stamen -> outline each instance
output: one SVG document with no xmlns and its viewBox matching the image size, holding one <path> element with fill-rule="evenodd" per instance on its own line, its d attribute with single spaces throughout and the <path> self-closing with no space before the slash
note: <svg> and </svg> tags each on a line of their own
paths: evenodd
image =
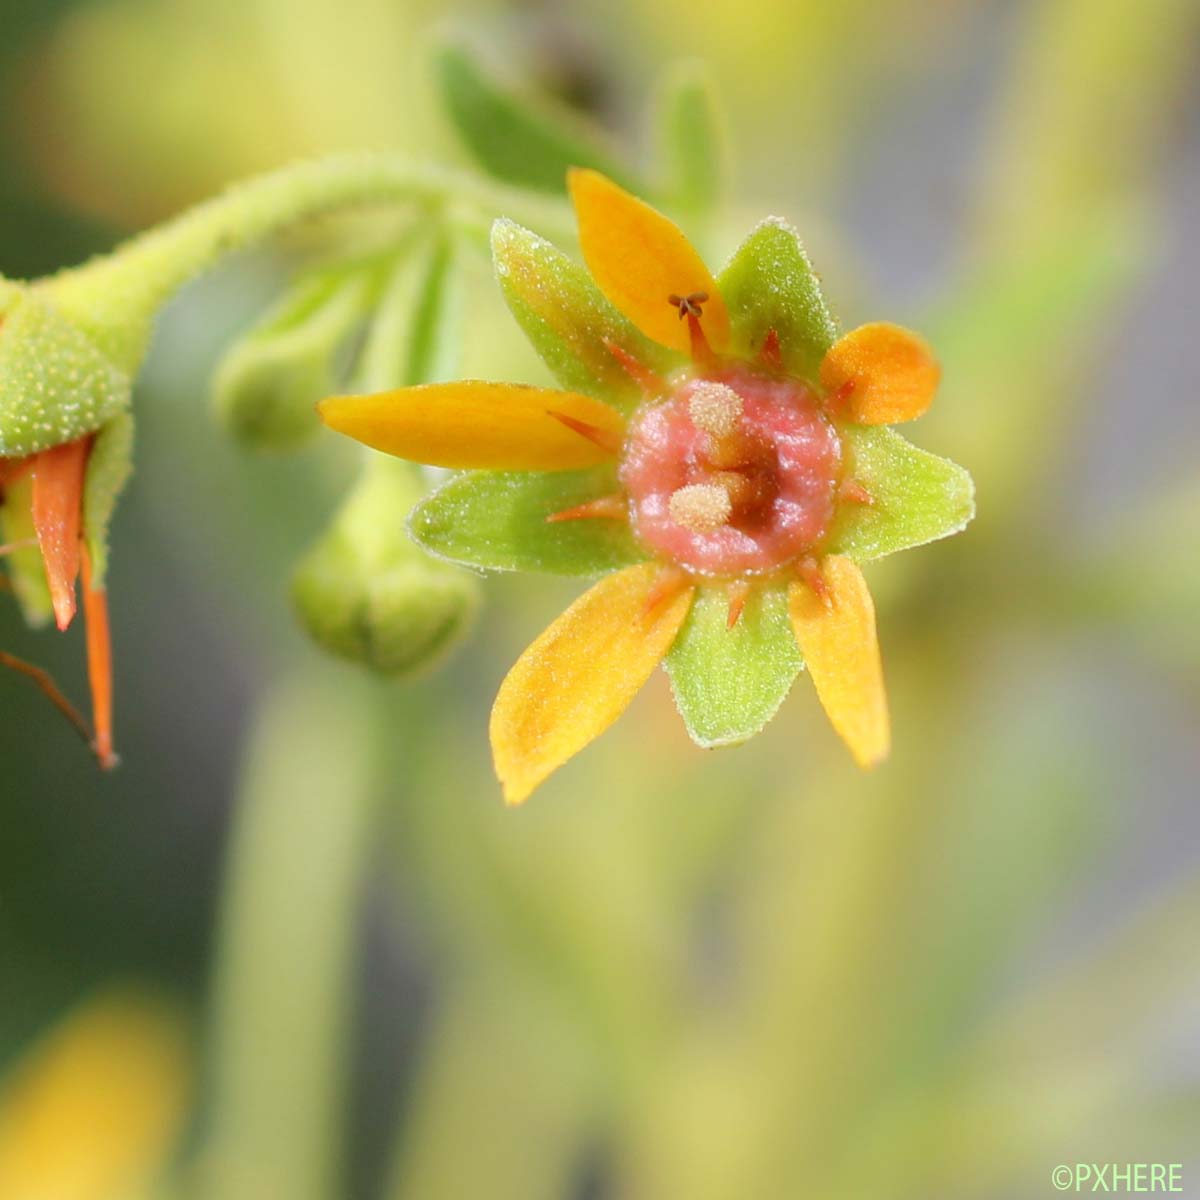
<svg viewBox="0 0 1200 1200">
<path fill-rule="evenodd" d="M 95 737 L 92 746 L 102 770 L 112 770 L 118 762 L 113 749 L 113 686 L 111 640 L 106 593 L 104 589 L 94 587 L 91 560 L 85 543 L 82 549 L 83 600 L 86 625 L 88 671 L 91 688 Z"/>
<path fill-rule="evenodd" d="M 674 566 L 664 566 L 658 578 L 648 594 L 643 609 L 643 617 L 648 617 L 658 606 L 672 598 L 688 585 L 688 577 L 685 572 Z"/>
<path fill-rule="evenodd" d="M 585 519 L 605 519 L 624 520 L 628 519 L 628 502 L 623 495 L 616 494 L 596 499 L 565 510 L 548 515 L 545 519 L 547 523 L 554 523 Z"/>
<path fill-rule="evenodd" d="M 77 731 L 86 743 L 91 743 L 91 734 L 85 719 L 60 690 L 47 671 L 12 655 L 0 650 L 0 666 L 14 671 L 32 680 L 49 700 Z"/>
<path fill-rule="evenodd" d="M 827 609 L 832 609 L 833 600 L 816 557 L 806 556 L 797 563 L 797 573 L 801 580 L 808 586 Z"/>
<path fill-rule="evenodd" d="M 760 361 L 770 369 L 781 369 L 783 364 L 781 346 L 778 331 L 772 327 L 768 331 L 760 352 Z"/>
<path fill-rule="evenodd" d="M 751 589 L 749 582 L 744 580 L 738 580 L 730 584 L 728 591 L 729 602 L 727 618 L 727 629 L 731 630 L 736 627 L 750 595 Z"/>
<path fill-rule="evenodd" d="M 715 363 L 715 356 L 702 329 L 698 314 L 688 311 L 687 316 L 689 330 L 692 360 L 699 366 L 710 367 Z"/>
<path fill-rule="evenodd" d="M 857 380 L 853 378 L 847 380 L 826 398 L 826 408 L 835 414 L 844 410 L 857 385 Z"/>
<path fill-rule="evenodd" d="M 876 502 L 874 497 L 861 481 L 849 477 L 842 484 L 839 490 L 840 497 L 852 502 L 870 506 Z"/>
<path fill-rule="evenodd" d="M 631 378 L 639 385 L 648 399 L 664 394 L 667 387 L 666 382 L 655 372 L 622 347 L 609 339 L 604 339 L 603 343 L 606 349 Z"/>
<path fill-rule="evenodd" d="M 689 484 L 674 492 L 669 499 L 668 506 L 670 517 L 677 524 L 694 533 L 702 534 L 711 533 L 728 523 L 733 507 L 729 492 L 718 484 Z"/>
<path fill-rule="evenodd" d="M 698 318 L 702 316 L 702 304 L 708 301 L 710 295 L 705 291 L 698 291 L 682 297 L 676 294 L 668 295 L 667 302 L 678 309 L 681 321 L 685 316 Z"/>
<path fill-rule="evenodd" d="M 623 447 L 620 435 L 593 425 L 589 423 L 555 410 L 547 410 L 547 414 L 557 420 L 569 429 L 590 441 L 615 457 Z"/>
<path fill-rule="evenodd" d="M 695 387 L 688 399 L 688 410 L 693 424 L 699 429 L 717 438 L 727 437 L 736 430 L 743 411 L 742 397 L 732 388 L 725 384 L 716 382 L 702 382 Z"/>
</svg>

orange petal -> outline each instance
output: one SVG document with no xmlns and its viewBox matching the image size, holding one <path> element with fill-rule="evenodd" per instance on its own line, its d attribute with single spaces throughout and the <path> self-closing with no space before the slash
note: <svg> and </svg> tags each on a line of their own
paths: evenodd
<svg viewBox="0 0 1200 1200">
<path fill-rule="evenodd" d="M 578 221 L 581 247 L 588 268 L 604 295 L 647 336 L 686 355 L 692 347 L 688 327 L 667 297 L 707 293 L 707 299 L 702 305 L 702 327 L 710 346 L 719 353 L 729 344 L 729 317 L 715 280 L 683 232 L 670 219 L 594 170 L 577 168 L 569 172 L 568 182 Z"/>
<path fill-rule="evenodd" d="M 941 370 L 928 344 L 916 334 L 890 323 L 871 323 L 843 335 L 826 353 L 820 369 L 820 381 L 827 394 L 837 393 L 839 398 L 837 414 L 856 424 L 872 425 L 891 424 L 916 419 L 928 409 L 940 380 Z"/>
<path fill-rule="evenodd" d="M 94 738 L 94 751 L 102 769 L 111 770 L 117 763 L 113 748 L 113 696 L 112 655 L 106 591 L 93 585 L 90 557 L 85 546 L 82 553 L 83 597 L 86 623 L 88 672 L 92 695 Z"/>
<path fill-rule="evenodd" d="M 592 587 L 535 640 L 514 666 L 502 684 L 492 712 L 490 734 L 496 771 L 509 804 L 520 804 L 550 774 L 607 729 L 625 709 L 671 647 L 687 615 L 695 589 L 686 584 L 652 607 L 646 606 L 662 568 L 647 562 L 610 575 Z"/>
<path fill-rule="evenodd" d="M 76 610 L 75 584 L 80 568 L 80 532 L 83 485 L 90 437 L 56 447 L 36 455 L 32 465 L 32 516 L 44 562 L 58 629 L 64 630 L 69 626 Z"/>
<path fill-rule="evenodd" d="M 793 583 L 789 592 L 789 609 L 794 631 L 820 700 L 835 729 L 847 745 L 861 767 L 872 767 L 884 759 L 890 750 L 890 726 L 875 624 L 874 606 L 863 575 L 853 560 L 840 556 L 829 556 L 820 565 L 827 592 L 823 601 L 806 582 Z"/>
<path fill-rule="evenodd" d="M 332 397 L 317 404 L 321 419 L 331 428 L 376 449 L 417 462 L 450 468 L 534 470 L 581 468 L 612 460 L 612 450 L 564 424 L 563 417 L 613 438 L 618 446 L 624 435 L 624 419 L 607 405 L 580 394 L 515 384 L 465 381 L 419 386 L 370 395 Z"/>
</svg>

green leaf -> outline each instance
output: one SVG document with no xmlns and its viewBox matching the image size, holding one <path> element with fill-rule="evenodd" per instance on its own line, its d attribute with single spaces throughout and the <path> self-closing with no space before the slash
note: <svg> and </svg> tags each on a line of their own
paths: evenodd
<svg viewBox="0 0 1200 1200">
<path fill-rule="evenodd" d="M 617 491 L 614 468 L 607 466 L 583 471 L 539 472 L 468 472 L 451 480 L 414 508 L 409 533 L 425 550 L 455 562 L 485 569 L 535 571 L 569 575 L 594 576 L 646 559 L 625 521 L 598 518 L 549 523 L 546 517 Z"/>
<path fill-rule="evenodd" d="M 702 587 L 698 592 L 688 620 L 665 662 L 677 706 L 694 741 L 703 748 L 739 744 L 759 733 L 780 707 L 803 664 L 788 617 L 786 588 L 754 588 L 736 627 L 727 629 L 728 595 L 722 587 Z"/>
<path fill-rule="evenodd" d="M 692 61 L 674 64 L 664 75 L 658 100 L 658 135 L 661 158 L 665 165 L 665 193 L 669 202 L 686 213 L 692 222 L 702 221 L 712 213 L 724 194 L 728 163 L 728 138 L 724 119 L 710 74 L 704 64 Z"/>
<path fill-rule="evenodd" d="M 867 506 L 844 501 L 829 542 L 829 552 L 844 554 L 859 561 L 867 561 L 961 532 L 975 515 L 974 486 L 969 473 L 959 465 L 918 448 L 888 427 L 845 426 L 839 430 L 849 457 L 849 474 L 864 485 L 875 501 Z"/>
<path fill-rule="evenodd" d="M 566 170 L 572 166 L 592 167 L 635 191 L 642 191 L 592 129 L 575 115 L 543 101 L 518 96 L 500 87 L 461 46 L 449 45 L 439 49 L 435 61 L 437 81 L 445 107 L 463 141 L 480 165 L 497 179 L 531 189 L 566 194 Z"/>
<path fill-rule="evenodd" d="M 759 225 L 742 244 L 718 277 L 719 288 L 728 308 L 734 340 L 739 352 L 748 357 L 758 354 L 770 329 L 778 333 L 784 366 L 791 373 L 813 380 L 817 375 L 822 358 L 838 336 L 837 325 L 823 299 L 819 282 L 795 230 L 778 218 L 770 218 Z"/>
<path fill-rule="evenodd" d="M 83 496 L 83 530 L 91 560 L 94 587 L 104 587 L 108 555 L 108 531 L 117 500 L 131 473 L 134 436 L 134 423 L 131 413 L 125 412 L 112 419 L 97 435 L 88 459 Z"/>
<path fill-rule="evenodd" d="M 627 411 L 642 401 L 642 391 L 604 343 L 610 342 L 659 374 L 678 364 L 678 358 L 646 337 L 608 302 L 584 269 L 550 243 L 509 220 L 497 220 L 492 231 L 493 258 L 501 290 L 518 324 L 563 386 L 592 395 Z"/>
</svg>

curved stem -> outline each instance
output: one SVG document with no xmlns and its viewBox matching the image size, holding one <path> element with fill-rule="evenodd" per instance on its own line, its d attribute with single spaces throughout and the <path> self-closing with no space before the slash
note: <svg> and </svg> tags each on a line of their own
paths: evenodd
<svg viewBox="0 0 1200 1200">
<path fill-rule="evenodd" d="M 83 328 L 114 361 L 133 373 L 144 354 L 154 316 L 176 290 L 226 256 L 250 246 L 306 218 L 369 205 L 415 204 L 438 212 L 460 208 L 474 215 L 508 215 L 525 221 L 556 237 L 569 232 L 562 202 L 497 185 L 468 173 L 414 162 L 398 154 L 362 152 L 295 164 L 240 184 L 155 229 L 138 236 L 104 256 L 41 282 L 59 311 Z"/>
</svg>

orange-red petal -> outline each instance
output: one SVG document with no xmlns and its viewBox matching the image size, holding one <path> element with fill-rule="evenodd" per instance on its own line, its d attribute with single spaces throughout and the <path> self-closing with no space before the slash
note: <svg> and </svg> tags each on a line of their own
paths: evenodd
<svg viewBox="0 0 1200 1200">
<path fill-rule="evenodd" d="M 872 599 L 861 571 L 853 560 L 842 556 L 828 556 L 820 565 L 825 594 L 822 598 L 806 581 L 792 583 L 789 593 L 789 610 L 794 632 L 821 702 L 830 720 L 862 768 L 872 767 L 884 759 L 890 750 L 890 725 Z"/>
<path fill-rule="evenodd" d="M 113 742 L 113 683 L 111 642 L 106 591 L 93 585 L 92 568 L 90 557 L 85 545 L 82 555 L 83 597 L 86 626 L 88 673 L 92 696 L 94 739 L 94 751 L 102 768 L 108 770 L 116 765 Z"/>
<path fill-rule="evenodd" d="M 662 568 L 652 562 L 630 567 L 603 579 L 582 596 L 530 645 L 503 681 L 492 712 L 490 734 L 496 771 L 508 804 L 521 804 L 550 774 L 607 729 L 619 717 L 671 647 L 689 611 L 694 589 L 685 584 L 649 605 Z"/>
<path fill-rule="evenodd" d="M 569 173 L 568 182 L 579 225 L 580 242 L 585 261 L 598 286 L 612 304 L 650 338 L 682 353 L 691 353 L 691 339 L 687 325 L 667 297 L 704 294 L 702 327 L 710 347 L 720 353 L 729 341 L 729 316 L 714 278 L 683 232 L 667 217 L 594 170 L 578 168 Z"/>
<path fill-rule="evenodd" d="M 35 456 L 32 463 L 32 515 L 45 567 L 58 629 L 66 630 L 76 611 L 75 583 L 79 573 L 81 549 L 80 535 L 83 488 L 90 437 L 47 450 Z"/>
<path fill-rule="evenodd" d="M 582 394 L 506 383 L 463 381 L 425 385 L 369 395 L 332 397 L 317 404 L 321 419 L 331 428 L 385 453 L 431 465 L 461 469 L 553 470 L 588 467 L 610 460 L 624 435 L 624 418 L 609 406 Z M 596 431 L 599 436 L 586 436 L 570 423 Z"/>
<path fill-rule="evenodd" d="M 820 369 L 820 382 L 828 395 L 836 397 L 836 415 L 854 423 L 867 425 L 892 424 L 915 419 L 928 410 L 938 386 L 941 370 L 928 344 L 918 335 L 896 325 L 881 322 L 864 325 L 844 335 L 827 351 Z"/>
</svg>

